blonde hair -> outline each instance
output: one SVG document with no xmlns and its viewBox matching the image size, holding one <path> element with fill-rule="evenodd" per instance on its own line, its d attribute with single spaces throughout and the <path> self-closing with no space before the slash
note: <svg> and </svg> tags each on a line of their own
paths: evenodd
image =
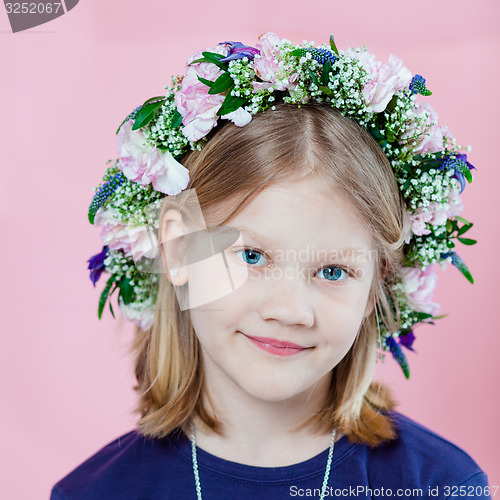
<svg viewBox="0 0 500 500">
<path fill-rule="evenodd" d="M 217 225 L 224 224 L 269 184 L 314 173 L 320 175 L 343 193 L 355 212 L 371 233 L 376 246 L 378 260 L 369 299 L 375 302 L 375 308 L 362 322 L 355 342 L 348 353 L 334 369 L 330 391 L 322 409 L 299 427 L 310 425 L 318 432 L 330 432 L 335 426 L 354 442 L 363 442 L 375 446 L 396 436 L 387 410 L 393 408 L 393 402 L 386 388 L 373 382 L 379 337 L 377 316 L 390 331 L 397 330 L 399 315 L 391 288 L 402 262 L 403 228 L 403 204 L 392 168 L 383 152 L 369 134 L 352 120 L 327 105 L 309 104 L 300 107 L 281 103 L 272 111 L 256 114 L 251 123 L 240 129 L 227 122 L 215 129 L 203 149 L 189 153 L 182 162 L 190 171 L 190 188 L 195 189 L 202 210 L 209 209 Z M 221 433 L 221 423 L 203 403 L 202 394 L 204 384 L 201 352 L 188 311 L 180 311 L 173 287 L 165 276 L 161 274 L 154 325 L 146 332 L 137 328 L 133 347 L 136 357 L 135 372 L 140 399 L 136 411 L 140 414 L 139 429 L 146 436 L 163 437 L 184 425 L 196 414 L 213 432 Z M 161 221 L 167 207 L 166 203 L 162 208 Z"/>
</svg>

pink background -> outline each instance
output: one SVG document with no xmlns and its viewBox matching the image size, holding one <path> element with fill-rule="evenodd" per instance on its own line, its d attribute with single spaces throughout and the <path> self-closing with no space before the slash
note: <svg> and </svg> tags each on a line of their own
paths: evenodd
<svg viewBox="0 0 500 500">
<path fill-rule="evenodd" d="M 131 360 L 126 351 L 131 329 L 110 318 L 108 311 L 100 322 L 95 314 L 102 283 L 94 290 L 87 275 L 86 260 L 102 248 L 97 233 L 86 220 L 93 187 L 102 177 L 106 160 L 116 157 L 114 132 L 123 117 L 146 98 L 160 94 L 172 75 L 182 72 L 185 59 L 199 48 L 225 40 L 240 40 L 253 46 L 259 34 L 272 29 L 281 37 L 322 42 L 333 32 L 339 47 L 365 45 L 383 61 L 394 51 L 412 72 L 424 74 L 434 94 L 430 101 L 439 112 L 441 123 L 450 127 L 460 143 L 474 145 L 469 158 L 478 168 L 474 183 L 464 190 L 465 217 L 476 224 L 469 234 L 480 242 L 474 247 L 460 246 L 459 253 L 469 265 L 477 283 L 472 286 L 454 267 L 441 274 L 437 298 L 448 317 L 417 330 L 416 355 L 409 354 L 413 378 L 406 382 L 390 358 L 378 371 L 393 386 L 402 411 L 466 449 L 489 475 L 491 485 L 500 484 L 499 371 L 500 334 L 497 320 L 500 303 L 499 229 L 497 207 L 500 177 L 497 161 L 499 102 L 499 4 L 496 0 L 462 1 L 329 1 L 309 3 L 296 1 L 210 2 L 202 1 L 178 2 L 123 0 L 82 0 L 69 14 L 26 32 L 11 34 L 5 10 L 0 6 L 0 51 L 2 59 L 0 134 L 2 158 L 1 204 L 2 240 L 2 334 L 0 355 L 1 429 L 0 498 L 23 499 L 47 498 L 52 485 L 96 450 L 134 426 Z"/>
</svg>

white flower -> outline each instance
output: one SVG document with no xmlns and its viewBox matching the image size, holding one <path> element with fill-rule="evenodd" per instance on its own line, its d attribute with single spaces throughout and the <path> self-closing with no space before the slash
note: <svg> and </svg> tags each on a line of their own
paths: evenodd
<svg viewBox="0 0 500 500">
<path fill-rule="evenodd" d="M 242 127 L 248 124 L 252 119 L 252 115 L 247 111 L 241 107 L 236 110 L 232 112 L 226 114 L 221 117 L 232 121 L 237 127 Z"/>
</svg>

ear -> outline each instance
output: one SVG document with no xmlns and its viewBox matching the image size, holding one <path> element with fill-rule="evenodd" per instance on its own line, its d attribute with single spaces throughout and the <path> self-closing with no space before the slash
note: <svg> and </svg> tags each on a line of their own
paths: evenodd
<svg viewBox="0 0 500 500">
<path fill-rule="evenodd" d="M 370 291 L 364 315 L 363 317 L 366 318 L 374 311 L 376 303 L 375 293 L 372 286 L 372 288 Z M 379 265 L 380 280 L 384 281 L 389 273 L 389 268 L 385 259 L 382 259 Z"/>
<path fill-rule="evenodd" d="M 183 238 L 188 232 L 181 213 L 177 210 L 171 209 L 166 211 L 161 222 L 161 233 L 160 235 L 163 261 L 167 275 L 167 279 L 175 286 L 182 286 L 187 282 L 188 278 L 187 270 L 183 263 Z"/>
</svg>

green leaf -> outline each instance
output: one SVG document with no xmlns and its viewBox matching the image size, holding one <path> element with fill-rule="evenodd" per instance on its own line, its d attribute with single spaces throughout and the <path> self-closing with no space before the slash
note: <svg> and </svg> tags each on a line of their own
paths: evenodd
<svg viewBox="0 0 500 500">
<path fill-rule="evenodd" d="M 111 299 L 108 303 L 111 314 L 114 319 L 115 317 L 115 316 L 111 301 Z"/>
<path fill-rule="evenodd" d="M 200 58 L 195 60 L 190 63 L 189 62 L 189 66 L 194 64 L 201 63 L 209 63 L 213 62 L 205 58 Z"/>
<path fill-rule="evenodd" d="M 400 355 L 396 360 L 401 368 L 404 374 L 406 379 L 410 379 L 410 371 L 408 362 L 403 352 L 401 351 Z"/>
<path fill-rule="evenodd" d="M 389 113 L 393 111 L 396 105 L 398 98 L 397 94 L 396 96 L 395 94 L 393 97 L 387 105 L 386 108 L 382 113 L 385 111 L 389 112 Z"/>
<path fill-rule="evenodd" d="M 171 127 L 174 128 L 179 126 L 183 124 L 182 123 L 183 117 L 182 116 L 176 108 L 172 118 Z"/>
<path fill-rule="evenodd" d="M 448 219 L 446 223 L 446 229 L 448 233 L 452 233 L 453 231 L 453 221 L 449 219 Z"/>
<path fill-rule="evenodd" d="M 145 101 L 142 106 L 148 105 L 148 104 L 156 102 L 160 100 L 166 101 L 165 96 L 155 96 L 157 97 L 153 97 Z"/>
<path fill-rule="evenodd" d="M 432 316 L 432 314 L 421 312 L 417 312 L 417 313 L 415 316 L 419 322 L 425 319 L 431 318 Z"/>
<path fill-rule="evenodd" d="M 441 160 L 428 160 L 423 162 L 422 167 L 425 167 L 426 170 L 435 169 L 439 169 L 442 163 Z"/>
<path fill-rule="evenodd" d="M 385 138 L 383 134 L 378 129 L 369 127 L 371 128 L 367 129 L 377 143 L 379 144 L 384 141 L 385 141 Z M 412 167 L 408 166 L 409 168 L 408 172 L 411 173 L 411 168 Z M 404 168 L 406 169 L 407 166 L 405 164 Z"/>
<path fill-rule="evenodd" d="M 473 284 L 474 280 L 468 268 L 463 260 L 455 253 L 453 265 L 455 265 L 462 273 L 468 280 L 469 282 Z"/>
<path fill-rule="evenodd" d="M 225 70 L 228 68 L 228 63 L 224 63 L 220 62 L 220 59 L 225 57 L 223 55 L 215 53 L 207 52 L 202 52 L 203 57 L 199 59 L 195 60 L 190 63 L 190 65 L 198 63 L 212 63 Z"/>
<path fill-rule="evenodd" d="M 314 84 L 319 87 L 320 85 L 320 83 L 316 75 L 312 72 L 310 68 L 306 68 Z"/>
<path fill-rule="evenodd" d="M 119 297 L 123 300 L 124 304 L 129 304 L 132 300 L 133 296 L 134 288 L 130 283 L 130 280 L 127 278 L 122 278 L 118 284 L 119 290 L 120 288 L 120 292 Z"/>
<path fill-rule="evenodd" d="M 471 181 L 472 183 L 472 175 L 471 171 L 465 162 L 461 161 L 457 161 L 453 166 L 454 169 L 463 174 L 470 184 Z"/>
<path fill-rule="evenodd" d="M 139 106 L 130 113 L 121 123 L 116 132 L 116 134 L 118 134 L 121 128 L 128 120 L 133 119 L 135 120 L 135 116 L 136 118 L 138 111 L 139 113 L 140 106 Z"/>
<path fill-rule="evenodd" d="M 455 219 L 460 221 L 464 223 L 465 224 L 469 224 L 473 225 L 467 221 L 467 220 L 460 216 L 455 216 Z"/>
<path fill-rule="evenodd" d="M 464 224 L 458 231 L 457 235 L 459 236 L 467 232 L 473 225 L 472 223 L 466 223 L 468 224 Z"/>
<path fill-rule="evenodd" d="M 320 90 L 324 93 L 328 95 L 331 95 L 333 93 L 331 89 L 329 87 L 325 86 L 320 86 L 319 89 Z"/>
<path fill-rule="evenodd" d="M 477 240 L 465 238 L 460 238 L 459 236 L 458 240 L 462 243 L 466 245 L 473 245 L 477 243 Z"/>
<path fill-rule="evenodd" d="M 206 58 L 213 58 L 213 59 L 218 61 L 226 56 L 223 55 L 218 53 L 215 53 L 206 51 L 201 54 Z"/>
<path fill-rule="evenodd" d="M 158 108 L 162 106 L 166 99 L 162 97 L 159 101 L 151 102 L 150 103 L 151 99 L 147 101 L 143 104 L 136 117 L 133 125 L 132 130 L 136 130 L 143 127 L 153 119 L 155 112 Z"/>
<path fill-rule="evenodd" d="M 222 116 L 236 110 L 244 105 L 247 100 L 247 97 L 240 97 L 232 96 L 231 93 L 227 93 L 225 98 L 220 108 L 217 112 L 217 116 Z"/>
<path fill-rule="evenodd" d="M 110 291 L 115 281 L 115 276 L 111 276 L 108 280 L 105 287 L 102 292 L 99 300 L 98 309 L 98 318 L 101 319 L 102 313 L 107 299 L 110 294 Z"/>
<path fill-rule="evenodd" d="M 198 80 L 202 83 L 210 87 L 214 84 L 214 81 L 211 81 L 207 79 L 205 79 L 199 76 L 197 76 Z"/>
<path fill-rule="evenodd" d="M 211 87 L 208 93 L 211 94 L 218 94 L 223 92 L 227 90 L 233 86 L 234 82 L 229 72 L 225 72 L 217 78 Z"/>
<path fill-rule="evenodd" d="M 469 183 L 471 183 L 473 179 L 471 170 L 467 167 L 467 169 L 463 172 L 465 177 Z"/>
<path fill-rule="evenodd" d="M 449 314 L 450 313 L 445 313 L 447 314 L 443 314 L 438 316 L 433 316 L 433 319 L 441 319 L 448 316 Z"/>
<path fill-rule="evenodd" d="M 334 41 L 334 39 L 333 35 L 330 35 L 330 44 L 331 50 L 337 54 L 338 57 L 339 55 L 339 54 L 338 50 Z"/>
<path fill-rule="evenodd" d="M 326 86 L 328 85 L 329 81 L 329 75 L 331 71 L 332 67 L 332 65 L 330 61 L 326 61 L 323 67 L 323 70 L 320 79 L 322 83 Z"/>
</svg>

